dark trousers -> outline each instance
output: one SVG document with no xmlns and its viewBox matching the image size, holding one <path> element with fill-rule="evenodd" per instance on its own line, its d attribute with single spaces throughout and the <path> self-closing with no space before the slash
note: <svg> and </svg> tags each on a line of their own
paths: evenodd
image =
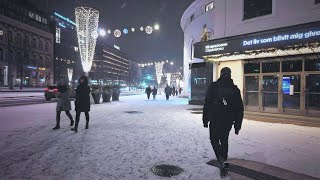
<svg viewBox="0 0 320 180">
<path fill-rule="evenodd" d="M 80 120 L 80 116 L 81 112 L 76 112 L 76 117 L 75 128 L 78 128 L 78 125 Z M 89 112 L 83 112 L 85 113 L 86 121 L 86 126 L 88 126 L 89 122 Z"/>
<path fill-rule="evenodd" d="M 169 96 L 171 95 L 167 94 L 166 95 L 166 99 L 169 100 Z"/>
<path fill-rule="evenodd" d="M 57 126 L 60 126 L 61 112 L 63 111 L 57 111 L 56 116 L 56 120 Z M 71 122 L 73 121 L 72 114 L 71 116 L 70 111 L 65 111 L 66 114 L 69 118 Z"/>
<path fill-rule="evenodd" d="M 157 99 L 156 98 L 156 95 L 153 95 L 153 100 Z"/>
<path fill-rule="evenodd" d="M 212 146 L 217 158 L 218 162 L 221 162 L 219 163 L 226 161 L 228 157 L 228 144 L 229 132 L 231 131 L 222 131 L 213 127 L 210 127 L 210 138 Z"/>
<path fill-rule="evenodd" d="M 152 93 L 147 93 L 147 95 L 148 101 L 150 98 L 150 94 Z"/>
</svg>

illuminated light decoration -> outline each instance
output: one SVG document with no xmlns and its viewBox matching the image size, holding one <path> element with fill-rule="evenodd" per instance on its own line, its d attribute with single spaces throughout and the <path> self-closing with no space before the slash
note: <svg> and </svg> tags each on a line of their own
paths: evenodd
<svg viewBox="0 0 320 180">
<path fill-rule="evenodd" d="M 104 35 L 105 37 L 107 33 L 106 30 L 102 29 L 98 29 L 100 30 L 98 31 L 100 36 L 104 37 Z"/>
<path fill-rule="evenodd" d="M 171 81 L 171 73 L 166 73 L 167 81 L 167 83 L 170 87 Z"/>
<path fill-rule="evenodd" d="M 154 29 L 150 26 L 147 26 L 145 30 L 147 34 L 152 34 L 153 30 Z"/>
<path fill-rule="evenodd" d="M 156 76 L 158 85 L 158 89 L 159 88 L 161 81 L 163 73 L 162 71 L 163 71 L 164 62 L 162 61 L 163 62 L 155 63 Z"/>
<path fill-rule="evenodd" d="M 63 16 L 56 12 L 54 12 L 54 15 L 62 19 L 71 24 L 76 26 L 77 24 L 69 19 L 70 18 L 67 18 Z"/>
<path fill-rule="evenodd" d="M 124 29 L 123 32 L 124 34 L 128 34 L 129 33 L 128 29 Z"/>
<path fill-rule="evenodd" d="M 149 66 L 150 66 L 150 63 L 146 64 Z"/>
<path fill-rule="evenodd" d="M 108 30 L 108 34 L 111 34 L 113 32 L 110 30 Z"/>
<path fill-rule="evenodd" d="M 173 65 L 175 63 L 171 62 L 170 64 Z"/>
<path fill-rule="evenodd" d="M 160 27 L 157 23 L 154 27 L 155 30 L 159 30 L 160 28 Z"/>
<path fill-rule="evenodd" d="M 144 31 L 144 27 L 140 27 L 140 31 Z"/>
<path fill-rule="evenodd" d="M 121 37 L 121 31 L 117 29 L 117 30 L 114 31 L 114 36 L 118 38 Z"/>
<path fill-rule="evenodd" d="M 71 68 L 67 68 L 68 78 L 69 82 L 73 81 L 72 80 L 73 73 L 73 69 Z"/>
<path fill-rule="evenodd" d="M 153 65 L 153 63 L 150 64 Z"/>
<path fill-rule="evenodd" d="M 168 61 L 170 60 L 166 60 L 166 63 L 170 62 Z"/>
<path fill-rule="evenodd" d="M 131 28 L 131 31 L 134 32 L 135 32 L 135 28 Z"/>
<path fill-rule="evenodd" d="M 57 24 L 61 27 L 65 28 L 67 27 L 63 24 L 61 23 Z"/>
<path fill-rule="evenodd" d="M 77 34 L 81 59 L 82 64 L 84 72 L 88 74 L 92 66 L 94 54 L 95 52 L 96 42 L 98 35 L 99 13 L 97 10 L 91 8 L 85 7 L 77 7 L 75 10 L 76 24 Z"/>
<path fill-rule="evenodd" d="M 180 79 L 178 77 L 176 80 L 176 86 L 179 87 L 180 85 Z"/>
</svg>

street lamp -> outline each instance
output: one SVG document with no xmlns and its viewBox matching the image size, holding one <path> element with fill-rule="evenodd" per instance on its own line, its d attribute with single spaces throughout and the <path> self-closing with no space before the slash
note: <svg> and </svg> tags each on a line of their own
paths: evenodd
<svg viewBox="0 0 320 180">
<path fill-rule="evenodd" d="M 155 30 L 159 30 L 160 28 L 160 27 L 157 23 L 154 27 Z"/>
</svg>

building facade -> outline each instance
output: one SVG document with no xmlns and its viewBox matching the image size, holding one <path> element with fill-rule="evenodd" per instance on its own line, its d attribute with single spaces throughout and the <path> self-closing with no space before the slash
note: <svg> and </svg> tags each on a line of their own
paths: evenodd
<svg viewBox="0 0 320 180">
<path fill-rule="evenodd" d="M 68 74 L 72 76 L 72 82 L 78 78 L 83 75 L 83 71 L 81 65 L 80 55 L 78 45 L 77 37 L 76 26 L 75 22 L 64 16 L 56 12 L 54 12 L 51 17 L 54 23 L 54 30 L 55 34 L 54 45 L 54 80 L 55 84 L 62 80 L 69 80 Z"/>
<path fill-rule="evenodd" d="M 202 23 L 213 22 L 213 35 L 210 41 L 198 42 L 193 45 L 193 53 L 195 57 L 214 64 L 213 69 L 213 76 L 215 80 L 219 75 L 219 71 L 224 67 L 230 67 L 233 72 L 232 77 L 235 83 L 242 92 L 246 111 L 251 111 L 265 113 L 273 113 L 290 114 L 302 116 L 320 116 L 320 50 L 319 46 L 320 38 L 320 2 L 316 0 L 299 1 L 301 0 L 268 0 L 264 1 L 252 0 L 230 1 L 232 0 L 214 0 L 211 12 L 207 12 L 213 15 L 209 18 L 201 19 Z M 203 2 L 207 3 L 209 1 L 199 0 L 193 4 Z M 202 11 L 206 11 L 205 6 Z"/>
<path fill-rule="evenodd" d="M 0 86 L 9 86 L 11 89 L 15 86 L 41 87 L 53 83 L 53 35 L 51 32 L 49 16 L 46 14 L 36 9 L 31 5 L 24 1 L 20 0 L 1 0 L 0 3 Z"/>
</svg>

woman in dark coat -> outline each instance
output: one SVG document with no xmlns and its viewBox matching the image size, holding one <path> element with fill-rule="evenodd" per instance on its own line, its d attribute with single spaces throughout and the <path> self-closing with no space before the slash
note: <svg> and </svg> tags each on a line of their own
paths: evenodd
<svg viewBox="0 0 320 180">
<path fill-rule="evenodd" d="M 70 126 L 73 126 L 74 122 L 74 121 L 70 113 L 71 108 L 71 104 L 70 97 L 71 90 L 68 86 L 68 82 L 65 80 L 63 80 L 58 83 L 58 92 L 57 96 L 58 98 L 56 110 L 56 126 L 52 129 L 55 130 L 60 129 L 60 116 L 62 111 L 65 111 L 66 115 L 69 117 L 70 121 L 71 121 Z"/>
<path fill-rule="evenodd" d="M 85 113 L 86 121 L 86 127 L 84 128 L 88 129 L 89 127 L 89 120 L 90 102 L 90 88 L 88 85 L 88 79 L 86 76 L 82 76 L 79 80 L 79 85 L 77 86 L 76 93 L 75 109 L 76 113 L 76 118 L 75 127 L 71 129 L 76 132 L 78 131 L 78 126 L 81 112 L 83 112 Z"/>
<path fill-rule="evenodd" d="M 156 89 L 155 85 L 152 91 L 153 96 L 153 100 L 156 100 L 157 91 L 157 87 Z"/>
</svg>

